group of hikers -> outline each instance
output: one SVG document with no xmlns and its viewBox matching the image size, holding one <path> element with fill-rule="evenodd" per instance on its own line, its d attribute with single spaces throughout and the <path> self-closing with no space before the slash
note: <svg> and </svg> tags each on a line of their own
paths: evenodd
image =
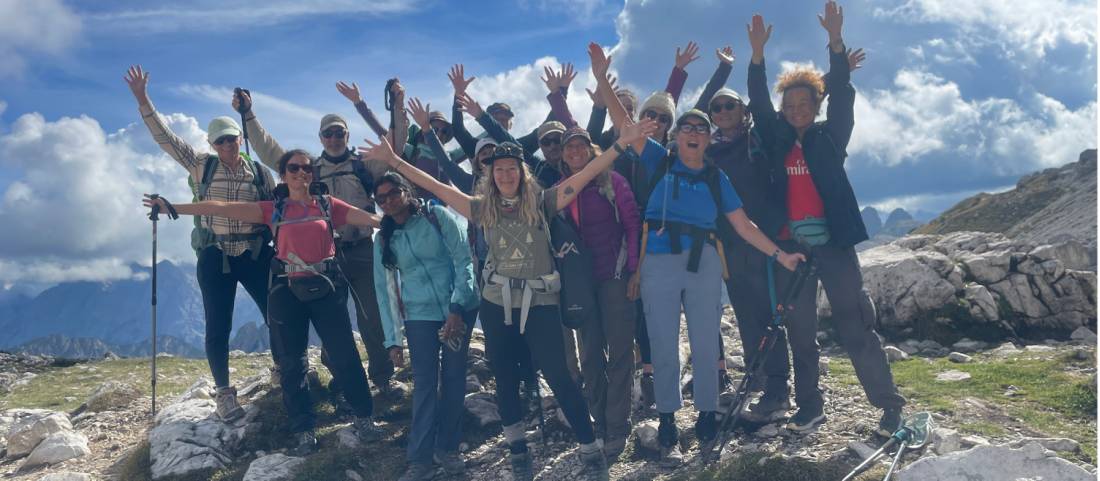
<svg viewBox="0 0 1100 481">
<path fill-rule="evenodd" d="M 371 382 L 382 395 L 395 391 L 393 372 L 404 365 L 406 345 L 414 387 L 404 480 L 430 480 L 439 464 L 448 474 L 465 470 L 459 448 L 469 342 L 474 324 L 480 322 L 514 479 L 530 480 L 535 472 L 526 440 L 524 394 L 538 389 L 537 372 L 545 379 L 580 445 L 579 456 L 589 471 L 604 480 L 631 432 L 631 393 L 638 363 L 644 403 L 657 411 L 662 464 L 682 462 L 675 412 L 682 407 L 679 344 L 683 312 L 691 351 L 695 433 L 701 444 L 718 436 L 719 394 L 729 386 L 720 326 L 723 282 L 734 311 L 748 364 L 774 315 L 776 286 L 785 286 L 801 262 L 814 262 L 813 277 L 785 314 L 785 335 L 766 356 L 760 398 L 741 416 L 760 423 L 784 419 L 791 408 L 788 379 L 793 366 L 795 412 L 787 429 L 805 433 L 826 420 L 818 366 L 817 281 L 825 288 L 835 328 L 871 404 L 883 410 L 878 431 L 887 436 L 899 427 L 903 405 L 876 332 L 874 307 L 864 289 L 854 245 L 868 237 L 843 163 L 852 129 L 855 93 L 849 77 L 865 57 L 843 45 L 843 9 L 830 0 L 818 20 L 828 35 L 829 73 L 798 66 L 779 76 L 780 109 L 774 108 L 768 88 L 763 51 L 773 29 L 757 14 L 746 28 L 753 53 L 748 69 L 748 101 L 725 85 L 734 63 L 732 48 L 717 49 L 718 66 L 693 108 L 677 116 L 677 103 L 698 48 L 693 42 L 678 53 L 667 87 L 642 101 L 608 74 L 611 60 L 597 43 L 587 47 L 597 87 L 587 128 L 578 125 L 566 103 L 574 67 L 544 70 L 551 113 L 537 129 L 517 138 L 511 131 L 514 112 L 498 101 L 485 109 L 472 97 L 462 64 L 450 70 L 455 99 L 450 117 L 406 96 L 399 81 L 387 85 L 388 128 L 367 107 L 356 84 L 336 84 L 378 137 L 352 149 L 347 121 L 336 113 L 323 116 L 317 133 L 324 151 L 286 150 L 263 128 L 247 91 L 236 91 L 231 104 L 243 120 L 215 117 L 206 131 L 213 154 L 199 152 L 170 130 L 147 96 L 148 73 L 134 65 L 125 77 L 157 144 L 188 171 L 197 202 L 172 204 L 160 196 L 146 195 L 145 206 L 197 217 L 192 237 L 206 318 L 206 354 L 216 387 L 216 414 L 229 421 L 244 414 L 229 379 L 228 344 L 236 285 L 242 283 L 268 321 L 271 349 L 297 455 L 310 454 L 317 446 L 309 394 L 307 346 L 311 324 L 323 345 L 322 361 L 333 374 L 333 385 L 353 411 L 355 432 L 362 441 L 380 440 L 384 432 L 373 419 Z M 575 331 L 564 326 L 561 290 L 571 280 L 559 272 L 550 226 L 562 222 L 572 227 L 591 257 L 590 280 L 597 310 Z M 347 306 L 350 292 L 369 363 L 365 372 L 353 336 Z M 473 137 L 463 123 L 471 115 L 486 133 Z M 826 120 L 814 122 L 827 95 Z M 240 151 L 249 141 L 258 160 Z M 460 148 L 449 153 L 444 146 L 454 139 Z"/>
</svg>

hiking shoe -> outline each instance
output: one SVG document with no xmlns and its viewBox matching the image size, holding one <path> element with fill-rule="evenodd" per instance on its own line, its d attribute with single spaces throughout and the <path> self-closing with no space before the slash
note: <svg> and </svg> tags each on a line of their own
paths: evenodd
<svg viewBox="0 0 1100 481">
<path fill-rule="evenodd" d="M 461 456 L 457 451 L 436 451 L 433 455 L 433 461 L 442 467 L 445 473 L 449 475 L 455 475 L 462 474 L 465 470 L 465 462 Z"/>
<path fill-rule="evenodd" d="M 529 451 L 521 453 L 510 453 L 509 460 L 511 465 L 513 481 L 533 481 L 534 475 L 533 464 L 531 455 Z"/>
<path fill-rule="evenodd" d="M 605 438 L 604 448 L 604 452 L 608 460 L 617 460 L 625 449 L 627 438 L 626 436 L 613 435 Z"/>
<path fill-rule="evenodd" d="M 313 432 L 311 431 L 304 431 L 294 435 L 294 445 L 289 451 L 292 456 L 297 457 L 304 457 L 316 451 L 318 442 Z"/>
<path fill-rule="evenodd" d="M 410 462 L 408 465 L 406 470 L 398 481 L 426 481 L 432 479 L 435 474 L 435 468 L 429 463 Z"/>
<path fill-rule="evenodd" d="M 269 384 L 272 390 L 281 389 L 281 372 L 278 366 L 275 365 L 269 368 Z"/>
<path fill-rule="evenodd" d="M 756 423 L 769 423 L 780 419 L 785 416 L 787 411 L 791 410 L 791 404 L 787 395 L 779 396 L 773 396 L 769 393 L 765 392 L 765 394 L 758 400 L 741 413 L 741 417 L 748 421 Z"/>
<path fill-rule="evenodd" d="M 717 435 L 718 426 L 716 420 L 716 411 L 704 411 L 699 413 L 695 426 L 695 430 L 697 438 L 700 444 L 704 444 L 714 439 Z"/>
<path fill-rule="evenodd" d="M 794 416 L 789 421 L 786 427 L 790 430 L 801 433 L 811 430 L 826 420 L 826 416 L 823 412 L 823 408 L 800 408 Z"/>
<path fill-rule="evenodd" d="M 658 428 L 658 443 L 660 447 L 660 464 L 664 467 L 675 467 L 679 465 L 683 462 L 683 455 L 679 448 L 678 439 L 678 428 L 675 423 L 675 419 L 673 413 L 662 413 L 658 415 L 660 420 Z"/>
<path fill-rule="evenodd" d="M 886 437 L 892 436 L 902 425 L 902 410 L 899 408 L 886 408 L 884 411 L 879 423 L 876 433 Z"/>
<path fill-rule="evenodd" d="M 609 481 L 609 468 L 607 458 L 604 451 L 597 441 L 588 446 L 582 445 L 579 451 L 579 455 L 585 467 L 585 470 L 592 474 L 594 478 L 600 481 Z"/>
<path fill-rule="evenodd" d="M 653 373 L 643 373 L 640 382 L 644 407 L 647 408 L 651 407 L 655 405 L 655 401 L 654 382 Z"/>
<path fill-rule="evenodd" d="M 366 416 L 360 416 L 355 419 L 353 424 L 358 438 L 361 442 L 373 442 L 381 440 L 385 436 L 385 431 L 373 421 L 372 417 Z"/>
<path fill-rule="evenodd" d="M 670 446 L 661 446 L 659 464 L 665 468 L 675 468 L 681 465 L 684 459 L 678 443 Z"/>
<path fill-rule="evenodd" d="M 242 417 L 245 413 L 237 399 L 237 392 L 235 388 L 231 386 L 216 388 L 216 397 L 215 395 L 216 408 L 215 412 L 218 417 L 226 422 L 231 422 Z"/>
</svg>

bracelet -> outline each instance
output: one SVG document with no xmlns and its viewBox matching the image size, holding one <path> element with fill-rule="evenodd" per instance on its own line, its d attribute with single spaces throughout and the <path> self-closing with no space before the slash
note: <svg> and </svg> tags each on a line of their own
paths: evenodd
<svg viewBox="0 0 1100 481">
<path fill-rule="evenodd" d="M 781 252 L 781 249 L 777 248 L 776 249 L 772 254 L 770 257 L 777 260 Z"/>
<path fill-rule="evenodd" d="M 625 154 L 626 152 L 624 148 L 617 142 L 613 142 L 613 147 L 617 152 L 621 154 Z"/>
</svg>

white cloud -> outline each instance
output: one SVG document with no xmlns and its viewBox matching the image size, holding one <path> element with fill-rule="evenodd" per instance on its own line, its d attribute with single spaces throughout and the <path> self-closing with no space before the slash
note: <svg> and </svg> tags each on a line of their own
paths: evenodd
<svg viewBox="0 0 1100 481">
<path fill-rule="evenodd" d="M 851 154 L 865 154 L 875 161 L 891 167 L 904 163 L 919 163 L 925 155 L 940 154 L 957 156 L 960 162 L 988 162 L 988 172 L 1003 175 L 1021 174 L 1074 161 L 1081 150 L 1095 147 L 1097 122 L 1095 101 L 1073 111 L 1053 98 L 1036 94 L 1023 105 L 1012 99 L 996 98 L 965 100 L 955 83 L 925 72 L 902 70 L 895 76 L 894 90 L 875 90 L 861 93 L 856 100 L 856 125 L 849 148 Z"/>
<path fill-rule="evenodd" d="M 174 2 L 170 7 L 152 7 L 141 4 L 140 8 L 102 12 L 88 15 L 89 20 L 106 29 L 123 28 L 130 32 L 166 31 L 170 32 L 190 30 L 200 25 L 202 29 L 215 29 L 219 30 L 268 26 L 300 18 L 315 16 L 336 16 L 345 17 L 352 15 L 383 16 L 410 12 L 419 8 L 420 2 L 411 0 L 244 0 L 228 3 L 218 0 L 186 0 Z"/>
<path fill-rule="evenodd" d="M 43 0 L 29 1 L 8 0 L 0 2 L 0 78 L 19 76 L 25 68 L 28 57 L 39 54 L 54 55 L 62 54 L 74 41 L 81 32 L 81 20 L 59 0 Z"/>
<path fill-rule="evenodd" d="M 23 175 L 8 185 L 0 197 L 0 222 L 11 235 L 0 236 L 0 282 L 57 282 L 69 280 L 103 280 L 128 277 L 130 263 L 150 264 L 151 227 L 140 201 L 142 193 L 158 192 L 173 200 L 186 201 L 192 197 L 186 183 L 186 171 L 157 148 L 143 124 L 133 124 L 114 133 L 106 134 L 95 119 L 85 116 L 48 121 L 39 113 L 21 115 L 0 138 L 0 163 Z M 190 220 L 169 221 L 162 217 L 159 232 L 160 256 L 190 263 L 194 258 L 189 246 Z M 195 119 L 178 113 L 166 117 L 171 128 L 192 145 L 204 149 L 205 134 Z"/>
<path fill-rule="evenodd" d="M 596 19 L 595 13 L 608 2 L 602 0 L 519 0 L 518 4 L 521 8 L 537 10 L 544 13 L 551 12 L 562 14 L 563 13 L 570 17 L 575 21 L 590 22 Z"/>
<path fill-rule="evenodd" d="M 975 40 L 990 32 L 994 33 L 1005 47 L 1025 55 L 1043 56 L 1047 50 L 1057 46 L 1062 42 L 1087 46 L 1090 52 L 1094 52 L 1096 45 L 1096 3 L 1088 0 L 1053 0 L 1022 2 L 1008 2 L 1001 0 L 908 0 L 899 6 L 892 8 L 877 8 L 873 11 L 875 16 L 913 23 L 939 22 L 957 25 L 966 33 Z"/>
<path fill-rule="evenodd" d="M 494 102 L 507 102 L 516 114 L 511 133 L 517 137 L 528 133 L 539 126 L 545 119 L 550 110 L 546 97 L 549 92 L 541 79 L 547 66 L 556 70 L 562 67 L 555 57 L 543 57 L 530 64 L 522 65 L 508 71 L 489 76 L 480 76 L 469 87 L 469 92 L 484 108 Z M 578 75 L 570 87 L 567 102 L 574 118 L 584 127 L 591 111 L 592 103 L 584 88 L 595 89 L 595 82 L 587 65 L 575 67 Z M 467 128 L 472 132 L 480 132 L 480 127 L 467 116 L 466 121 Z"/>
</svg>

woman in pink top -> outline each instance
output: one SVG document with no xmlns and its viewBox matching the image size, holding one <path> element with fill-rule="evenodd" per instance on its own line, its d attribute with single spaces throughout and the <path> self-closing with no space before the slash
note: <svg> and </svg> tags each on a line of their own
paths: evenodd
<svg viewBox="0 0 1100 481">
<path fill-rule="evenodd" d="M 205 201 L 191 204 L 173 205 L 177 213 L 184 215 L 215 215 L 247 222 L 269 224 L 275 233 L 278 262 L 273 263 L 273 276 L 268 295 L 269 326 L 280 331 L 283 347 L 280 369 L 283 398 L 294 439 L 292 449 L 293 455 L 305 455 L 316 449 L 317 441 L 313 433 L 314 421 L 306 377 L 308 329 L 311 322 L 331 360 L 328 365 L 356 414 L 355 427 L 362 442 L 381 439 L 382 431 L 371 419 L 373 407 L 368 381 L 354 343 L 347 307 L 348 285 L 336 262 L 337 251 L 332 235 L 333 229 L 349 224 L 378 228 L 380 218 L 328 195 L 311 195 L 313 157 L 303 150 L 291 150 L 281 157 L 277 164 L 283 184 L 276 188 L 276 201 L 246 202 Z M 167 210 L 169 204 L 162 198 L 148 195 L 143 203 L 148 207 L 155 205 Z"/>
</svg>

